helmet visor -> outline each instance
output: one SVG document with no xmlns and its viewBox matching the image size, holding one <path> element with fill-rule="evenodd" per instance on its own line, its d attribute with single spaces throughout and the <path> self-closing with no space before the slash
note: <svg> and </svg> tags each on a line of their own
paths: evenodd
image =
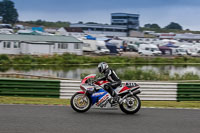
<svg viewBox="0 0 200 133">
<path fill-rule="evenodd" d="M 101 74 L 102 72 L 102 68 L 100 67 L 98 67 L 98 70 Z"/>
</svg>

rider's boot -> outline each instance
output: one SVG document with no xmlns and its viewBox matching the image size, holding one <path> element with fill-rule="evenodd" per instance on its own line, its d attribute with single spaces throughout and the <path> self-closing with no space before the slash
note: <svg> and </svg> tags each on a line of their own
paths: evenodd
<svg viewBox="0 0 200 133">
<path fill-rule="evenodd" d="M 119 102 L 119 98 L 117 94 L 113 91 L 113 93 L 112 98 L 113 96 L 112 100 L 112 104 L 118 103 Z"/>
<path fill-rule="evenodd" d="M 118 103 L 119 99 L 119 98 L 115 91 L 114 92 L 114 88 L 113 90 L 110 86 L 106 86 L 105 88 L 107 91 L 108 92 L 109 92 L 112 97 L 110 101 L 112 103 L 110 104 L 114 104 Z"/>
</svg>

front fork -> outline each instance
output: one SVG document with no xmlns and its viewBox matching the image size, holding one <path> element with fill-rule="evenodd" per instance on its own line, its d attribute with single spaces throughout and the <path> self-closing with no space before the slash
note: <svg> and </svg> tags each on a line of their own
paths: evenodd
<svg viewBox="0 0 200 133">
<path fill-rule="evenodd" d="M 92 92 L 88 91 L 83 92 L 81 93 L 85 95 L 82 96 L 83 101 L 86 101 L 85 97 L 87 96 L 91 101 L 90 96 L 91 94 L 92 96 Z"/>
</svg>

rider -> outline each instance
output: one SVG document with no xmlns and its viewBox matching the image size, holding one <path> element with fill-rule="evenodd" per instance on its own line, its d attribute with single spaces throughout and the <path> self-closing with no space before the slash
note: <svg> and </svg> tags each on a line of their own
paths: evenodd
<svg viewBox="0 0 200 133">
<path fill-rule="evenodd" d="M 103 62 L 99 63 L 98 67 L 98 71 L 103 74 L 104 74 L 104 76 L 100 78 L 97 79 L 96 82 L 99 81 L 106 80 L 110 82 L 106 84 L 105 83 L 104 88 L 105 90 L 110 93 L 110 94 L 113 98 L 113 102 L 117 102 L 119 100 L 117 95 L 115 91 L 113 90 L 115 89 L 119 86 L 121 85 L 121 81 L 118 77 L 114 71 L 115 70 L 110 69 L 107 63 Z"/>
</svg>

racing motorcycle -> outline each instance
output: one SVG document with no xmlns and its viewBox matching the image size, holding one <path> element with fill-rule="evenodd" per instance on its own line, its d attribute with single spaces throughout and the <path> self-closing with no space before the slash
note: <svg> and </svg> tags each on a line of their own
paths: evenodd
<svg viewBox="0 0 200 133">
<path fill-rule="evenodd" d="M 133 114 L 139 111 L 141 106 L 141 102 L 139 96 L 138 98 L 137 94 L 141 93 L 139 89 L 140 87 L 138 84 L 134 83 L 125 83 L 125 85 L 122 85 L 114 90 L 118 95 L 119 99 L 118 102 L 114 102 L 113 104 L 113 98 L 108 92 L 103 89 L 105 84 L 110 82 L 106 81 L 102 81 L 94 82 L 95 80 L 96 74 L 92 74 L 87 76 L 81 81 L 80 89 L 83 91 L 77 92 L 72 96 L 70 103 L 71 103 L 71 106 L 75 111 L 83 113 L 84 112 L 88 111 L 91 107 L 92 106 L 96 106 L 101 108 L 112 107 L 116 107 L 119 105 L 120 108 L 124 113 L 129 114 Z"/>
</svg>

